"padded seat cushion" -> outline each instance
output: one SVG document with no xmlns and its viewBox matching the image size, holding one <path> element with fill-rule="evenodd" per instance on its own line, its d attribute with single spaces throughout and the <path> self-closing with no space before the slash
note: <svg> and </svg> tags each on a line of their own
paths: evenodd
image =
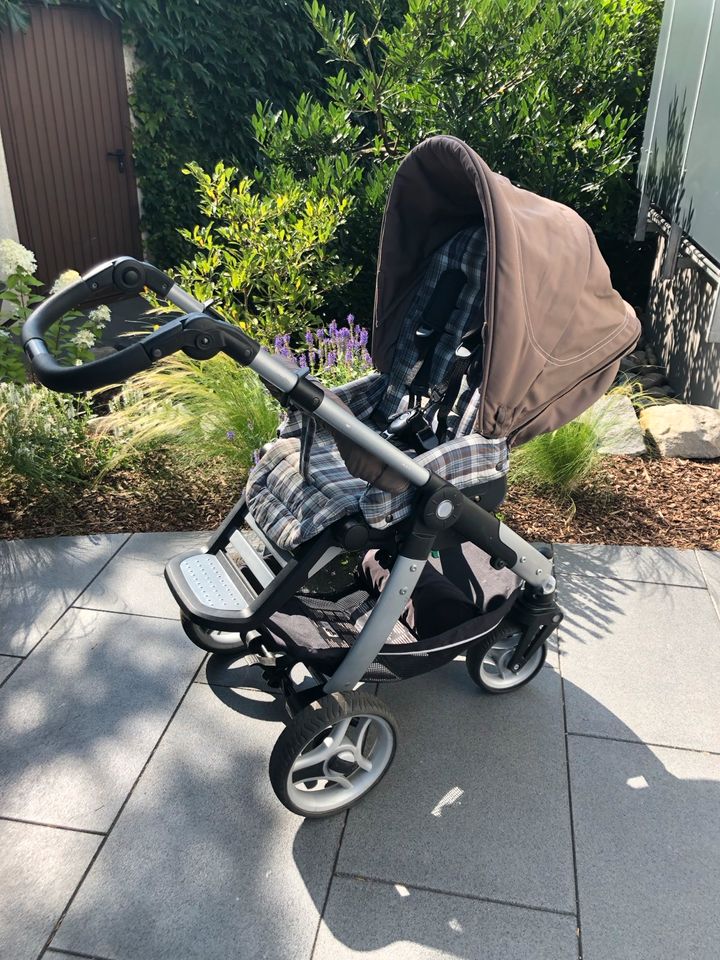
<svg viewBox="0 0 720 960">
<path fill-rule="evenodd" d="M 274 442 L 250 473 L 246 488 L 247 503 L 254 520 L 271 540 L 280 548 L 290 550 L 315 536 L 339 519 L 360 511 L 371 526 L 382 529 L 389 527 L 410 515 L 417 491 L 413 488 L 399 494 L 391 494 L 369 486 L 365 482 L 350 475 L 329 432 L 319 426 L 311 449 L 309 469 L 310 482 L 306 481 L 300 471 L 300 439 L 296 437 L 281 438 Z M 452 482 L 459 488 L 495 479 L 508 471 L 507 445 L 504 439 L 489 440 L 475 435 L 456 438 L 417 456 L 416 461 Z"/>
</svg>

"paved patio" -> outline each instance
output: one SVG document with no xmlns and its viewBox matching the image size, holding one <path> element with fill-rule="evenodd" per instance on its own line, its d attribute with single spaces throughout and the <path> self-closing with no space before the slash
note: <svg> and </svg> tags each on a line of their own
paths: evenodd
<svg viewBox="0 0 720 960">
<path fill-rule="evenodd" d="M 534 683 L 508 698 L 485 698 L 469 683 L 462 663 L 381 691 L 400 719 L 402 736 L 395 764 L 380 788 L 346 817 L 303 823 L 278 804 L 267 781 L 267 758 L 282 725 L 282 713 L 249 667 L 203 656 L 185 639 L 161 575 L 164 560 L 202 540 L 200 536 L 139 534 L 0 543 L 0 957 L 4 960 L 60 960 L 69 956 L 124 960 L 344 960 L 348 958 L 502 960 L 709 960 L 720 955 L 720 554 L 639 548 L 559 547 L 562 601 L 567 613 L 557 650 Z"/>
</svg>

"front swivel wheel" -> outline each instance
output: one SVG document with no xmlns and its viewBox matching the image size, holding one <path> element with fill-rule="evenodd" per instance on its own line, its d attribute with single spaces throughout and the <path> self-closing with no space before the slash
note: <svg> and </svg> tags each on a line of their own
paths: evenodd
<svg viewBox="0 0 720 960">
<path fill-rule="evenodd" d="M 523 636 L 521 627 L 509 621 L 503 621 L 489 634 L 471 646 L 466 653 L 466 666 L 472 681 L 485 692 L 491 694 L 502 694 L 518 689 L 533 679 L 543 666 L 548 651 L 544 642 L 521 667 L 516 673 L 509 669 L 509 664 Z"/>
<path fill-rule="evenodd" d="M 181 623 L 186 636 L 197 646 L 205 651 L 213 653 L 222 653 L 241 652 L 247 650 L 247 643 L 244 636 L 237 632 L 233 633 L 207 630 L 192 621 L 185 615 L 181 613 Z"/>
<path fill-rule="evenodd" d="M 272 752 L 269 767 L 271 784 L 279 800 L 291 811 L 306 818 L 316 818 L 342 812 L 363 798 L 382 779 L 393 759 L 397 740 L 396 723 L 391 713 L 379 698 L 361 691 L 354 691 L 346 694 L 328 694 L 306 707 L 293 717 L 278 739 Z"/>
</svg>

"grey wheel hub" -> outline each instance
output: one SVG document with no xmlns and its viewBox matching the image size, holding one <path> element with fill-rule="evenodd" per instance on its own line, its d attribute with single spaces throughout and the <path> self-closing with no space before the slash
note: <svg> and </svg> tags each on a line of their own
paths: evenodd
<svg viewBox="0 0 720 960">
<path fill-rule="evenodd" d="M 329 813 L 355 802 L 379 780 L 392 759 L 394 746 L 394 733 L 391 726 L 384 718 L 371 715 L 358 715 L 342 719 L 323 732 L 321 741 L 317 736 L 299 753 L 292 764 L 287 781 L 287 790 L 294 804 L 302 811 L 308 813 Z"/>
<path fill-rule="evenodd" d="M 526 662 L 515 672 L 509 669 L 509 665 L 513 655 L 521 639 L 521 634 L 518 632 L 502 638 L 489 649 L 485 655 L 480 666 L 480 674 L 482 681 L 488 688 L 500 690 L 509 689 L 524 682 L 537 668 L 543 656 L 543 649 L 541 645 Z"/>
</svg>

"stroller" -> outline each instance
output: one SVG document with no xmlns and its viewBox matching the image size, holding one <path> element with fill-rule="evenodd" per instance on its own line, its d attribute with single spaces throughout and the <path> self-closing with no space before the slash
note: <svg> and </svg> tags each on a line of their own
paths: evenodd
<svg viewBox="0 0 720 960">
<path fill-rule="evenodd" d="M 640 336 L 636 315 L 615 291 L 589 226 L 567 207 L 517 188 L 493 171 L 462 141 L 445 136 L 424 140 L 400 164 L 389 196 L 381 232 L 371 349 L 377 372 L 334 390 L 323 389 L 307 372 L 269 353 L 150 264 L 123 257 L 99 266 L 37 307 L 23 328 L 23 344 L 39 382 L 54 390 L 78 392 L 116 384 L 178 350 L 202 360 L 222 352 L 255 371 L 289 413 L 275 440 L 267 445 L 248 477 L 246 491 L 202 552 L 183 554 L 169 561 L 165 574 L 189 638 L 206 651 L 251 653 L 270 684 L 284 697 L 290 718 L 269 758 L 271 783 L 281 803 L 304 818 L 343 812 L 369 792 L 389 769 L 396 748 L 396 723 L 385 704 L 362 684 L 409 679 L 463 655 L 472 681 L 489 694 L 507 693 L 530 681 L 543 666 L 548 638 L 560 623 L 551 547 L 530 545 L 493 515 L 504 499 L 509 448 L 570 421 L 604 392 Z M 43 336 L 52 324 L 87 299 L 136 294 L 146 286 L 184 312 L 112 356 L 73 368 L 61 367 L 51 356 Z M 360 557 L 355 581 L 326 592 L 307 587 L 341 553 Z"/>
</svg>

